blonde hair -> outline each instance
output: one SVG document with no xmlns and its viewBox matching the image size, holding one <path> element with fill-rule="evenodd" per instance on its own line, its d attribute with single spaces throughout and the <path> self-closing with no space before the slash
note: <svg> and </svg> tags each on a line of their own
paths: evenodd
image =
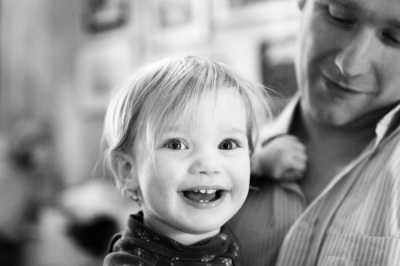
<svg viewBox="0 0 400 266">
<path fill-rule="evenodd" d="M 106 113 L 103 136 L 108 146 L 105 152 L 105 159 L 111 164 L 118 152 L 131 153 L 135 140 L 140 140 L 145 147 L 143 151 L 153 155 L 155 150 L 155 144 L 157 140 L 157 132 L 162 132 L 169 126 L 168 122 L 173 121 L 178 118 L 191 124 L 206 91 L 217 94 L 222 88 L 231 88 L 236 91 L 243 101 L 247 112 L 247 122 L 249 145 L 250 151 L 252 151 L 261 126 L 271 117 L 270 100 L 267 89 L 260 85 L 252 83 L 242 77 L 227 65 L 207 58 L 195 56 L 184 56 L 161 60 L 144 67 L 129 77 L 115 88 Z"/>
</svg>

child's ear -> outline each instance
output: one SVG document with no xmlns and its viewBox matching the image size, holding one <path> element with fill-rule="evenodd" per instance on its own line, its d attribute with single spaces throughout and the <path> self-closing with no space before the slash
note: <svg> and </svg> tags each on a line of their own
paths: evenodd
<svg viewBox="0 0 400 266">
<path fill-rule="evenodd" d="M 115 156 L 112 165 L 112 169 L 113 173 L 116 177 L 123 188 L 124 187 L 127 191 L 133 191 L 139 188 L 139 184 L 138 179 L 135 162 L 133 156 L 124 153 L 118 152 Z"/>
</svg>

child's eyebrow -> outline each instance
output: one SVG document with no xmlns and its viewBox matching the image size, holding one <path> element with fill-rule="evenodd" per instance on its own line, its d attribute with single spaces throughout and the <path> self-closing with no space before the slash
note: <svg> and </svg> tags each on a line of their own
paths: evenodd
<svg viewBox="0 0 400 266">
<path fill-rule="evenodd" d="M 187 127 L 185 127 L 182 125 L 174 125 L 172 126 L 168 126 L 164 128 L 162 128 L 161 132 L 172 132 L 183 131 L 187 131 Z"/>
<path fill-rule="evenodd" d="M 247 132 L 241 129 L 233 127 L 228 127 L 230 128 L 223 128 L 222 132 L 226 133 L 237 134 L 242 134 L 246 136 L 247 136 Z"/>
<path fill-rule="evenodd" d="M 245 130 L 234 127 L 225 127 L 221 126 L 219 130 L 220 130 L 220 132 L 227 134 L 241 134 L 246 136 L 247 138 L 247 133 Z M 186 127 L 183 125 L 175 125 L 163 129 L 162 132 L 165 133 L 184 132 L 188 133 L 189 131 L 190 133 L 190 128 Z"/>
</svg>

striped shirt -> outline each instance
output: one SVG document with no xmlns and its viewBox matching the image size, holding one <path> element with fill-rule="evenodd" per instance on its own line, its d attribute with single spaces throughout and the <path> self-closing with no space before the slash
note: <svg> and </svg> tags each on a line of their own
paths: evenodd
<svg viewBox="0 0 400 266">
<path fill-rule="evenodd" d="M 257 189 L 250 192 L 245 204 L 231 222 L 241 244 L 242 265 L 263 266 L 273 265 L 284 266 L 340 265 L 344 266 L 357 265 L 369 266 L 384 265 L 400 265 L 400 105 L 398 105 L 379 122 L 376 128 L 376 136 L 363 153 L 338 173 L 318 197 L 311 204 L 307 204 L 304 194 L 296 182 L 265 180 L 259 182 Z M 287 132 L 293 117 L 294 109 L 298 102 L 297 97 L 287 107 L 275 124 L 276 134 Z"/>
</svg>

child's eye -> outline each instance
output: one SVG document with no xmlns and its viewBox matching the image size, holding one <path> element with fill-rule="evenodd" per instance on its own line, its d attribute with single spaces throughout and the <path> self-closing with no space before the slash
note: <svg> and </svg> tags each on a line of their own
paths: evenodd
<svg viewBox="0 0 400 266">
<path fill-rule="evenodd" d="M 228 150 L 235 149 L 239 147 L 240 147 L 239 142 L 233 139 L 227 139 L 223 141 L 219 144 L 218 148 L 224 150 Z"/>
<path fill-rule="evenodd" d="M 173 150 L 181 150 L 188 149 L 187 145 L 181 140 L 179 139 L 170 139 L 164 143 L 163 147 L 166 148 Z"/>
</svg>

